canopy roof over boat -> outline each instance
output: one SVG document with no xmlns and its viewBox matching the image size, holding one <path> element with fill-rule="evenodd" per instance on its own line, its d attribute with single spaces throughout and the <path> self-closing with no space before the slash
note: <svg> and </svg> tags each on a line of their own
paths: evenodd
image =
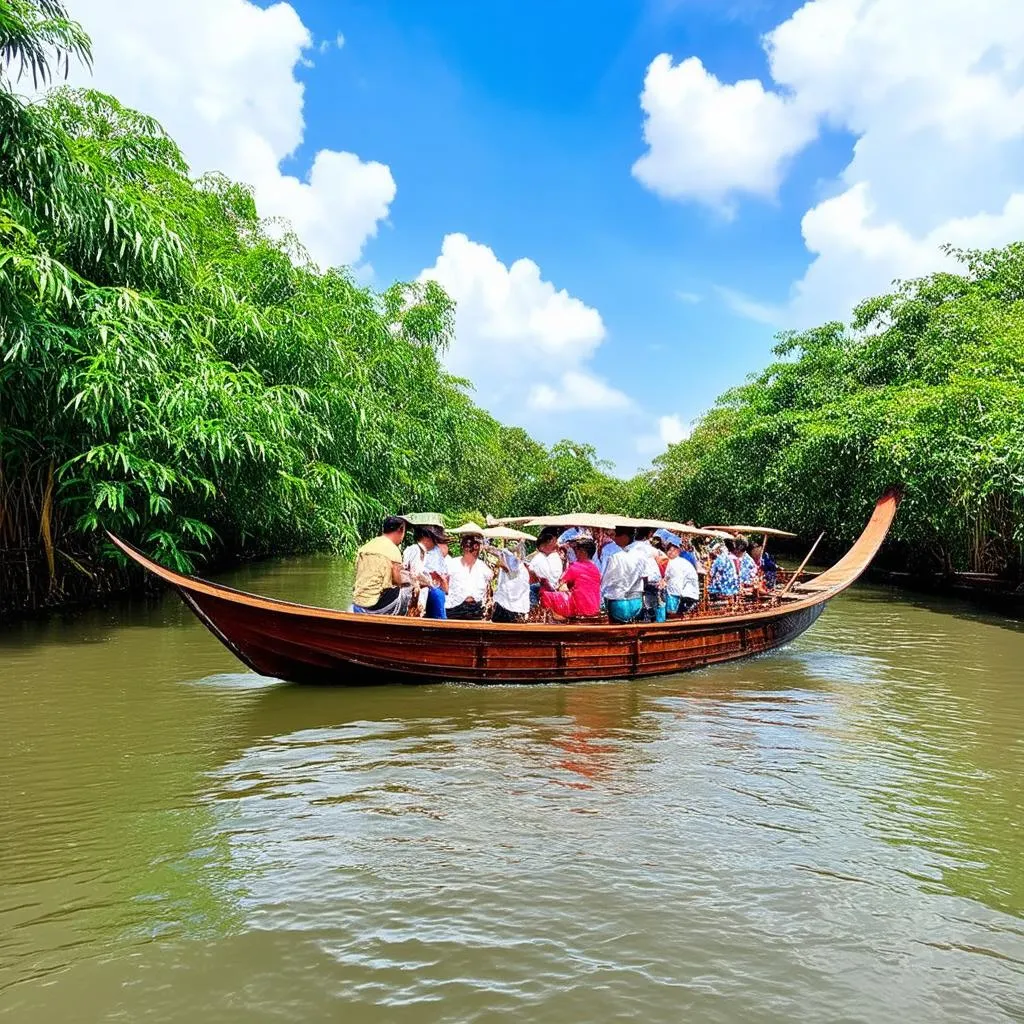
<svg viewBox="0 0 1024 1024">
<path fill-rule="evenodd" d="M 537 539 L 532 535 L 503 525 L 497 526 L 490 526 L 483 530 L 483 537 L 490 539 L 523 540 L 534 541 Z"/>
<path fill-rule="evenodd" d="M 577 526 L 592 529 L 612 530 L 619 525 L 634 528 L 665 529 L 673 533 L 724 538 L 732 535 L 723 532 L 667 520 L 634 518 L 627 516 L 598 513 L 587 513 L 578 512 L 558 515 L 537 517 L 527 520 L 525 525 L 532 527 L 559 527 L 566 528 Z"/>
<path fill-rule="evenodd" d="M 728 526 L 712 526 L 705 528 L 709 530 L 723 531 L 731 535 L 742 534 L 760 534 L 774 536 L 796 538 L 798 534 L 780 529 L 760 526 L 740 525 L 732 525 Z"/>
<path fill-rule="evenodd" d="M 577 512 L 565 514 L 537 517 L 526 520 L 525 525 L 533 527 L 559 527 L 564 529 L 575 526 L 596 529 L 612 530 L 617 525 L 627 523 L 627 517 L 618 517 L 606 514 Z"/>
</svg>

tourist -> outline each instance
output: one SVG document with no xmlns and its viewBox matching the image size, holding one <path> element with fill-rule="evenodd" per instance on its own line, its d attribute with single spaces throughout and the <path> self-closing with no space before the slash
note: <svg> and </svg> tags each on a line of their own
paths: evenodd
<svg viewBox="0 0 1024 1024">
<path fill-rule="evenodd" d="M 432 527 L 417 524 L 413 529 L 413 543 L 404 550 L 402 565 L 410 581 L 404 585 L 409 592 L 407 603 L 411 606 L 416 605 L 422 614 L 425 609 L 429 589 L 433 582 L 426 572 L 424 563 L 428 553 L 435 547 L 436 542 Z"/>
<path fill-rule="evenodd" d="M 757 564 L 748 552 L 748 541 L 742 537 L 737 537 L 734 543 L 737 562 L 738 575 L 741 588 L 745 593 L 751 593 L 755 586 L 758 570 Z"/>
<path fill-rule="evenodd" d="M 496 623 L 525 623 L 530 610 L 530 578 L 525 559 L 525 549 L 522 541 L 515 552 L 505 548 L 494 546 L 488 546 L 488 550 L 498 558 L 498 580 L 494 598 L 492 621 Z"/>
<path fill-rule="evenodd" d="M 423 569 L 430 579 L 430 586 L 421 591 L 421 599 L 426 595 L 423 604 L 423 617 L 434 619 L 446 619 L 445 602 L 448 586 L 449 575 L 447 562 L 448 556 L 448 538 L 440 527 L 428 527 L 435 545 L 427 553 L 423 562 Z"/>
<path fill-rule="evenodd" d="M 601 595 L 606 605 L 610 622 L 615 623 L 630 623 L 639 615 L 643 607 L 645 556 L 629 549 L 635 539 L 633 528 L 624 526 L 616 526 L 614 536 L 617 550 L 611 553 L 607 560 L 602 578 Z"/>
<path fill-rule="evenodd" d="M 408 574 L 403 572 L 402 555 L 399 546 L 409 525 L 405 519 L 395 516 L 389 516 L 383 521 L 381 534 L 358 548 L 352 599 L 352 612 L 385 615 L 402 615 L 407 611 L 411 589 L 404 588 L 402 583 L 410 582 Z"/>
<path fill-rule="evenodd" d="M 658 553 L 649 540 L 654 531 L 653 528 L 641 527 L 635 530 L 635 539 L 628 549 L 640 560 L 644 581 L 642 593 L 642 621 L 664 621 L 663 582 L 662 572 L 657 557 Z"/>
<path fill-rule="evenodd" d="M 760 575 L 766 589 L 771 590 L 775 589 L 778 571 L 778 566 L 771 554 L 764 550 L 764 543 L 755 543 L 751 548 L 751 555 L 758 567 Z"/>
<path fill-rule="evenodd" d="M 654 557 L 659 570 L 662 577 L 664 577 L 668 559 L 666 548 L 666 542 L 669 538 L 664 539 L 656 534 L 650 538 L 650 543 L 654 551 Z"/>
<path fill-rule="evenodd" d="M 531 582 L 531 608 L 539 603 L 541 591 L 556 591 L 559 585 L 563 570 L 562 560 L 558 552 L 558 530 L 549 527 L 543 529 L 537 539 L 536 551 L 528 563 Z"/>
<path fill-rule="evenodd" d="M 589 535 L 586 531 L 578 527 L 570 527 L 561 533 L 557 539 L 557 546 L 559 551 L 564 554 L 565 558 L 567 564 L 571 564 L 575 559 L 574 544 L 575 540 L 585 535 Z"/>
<path fill-rule="evenodd" d="M 613 554 L 617 553 L 620 549 L 614 538 L 614 534 L 601 530 L 599 533 L 599 538 L 608 537 L 603 543 L 598 540 L 598 551 L 596 562 L 603 577 L 608 561 Z"/>
<path fill-rule="evenodd" d="M 683 555 L 683 539 L 673 535 L 667 542 L 668 554 L 668 562 L 665 575 L 666 587 L 666 610 L 668 614 L 684 614 L 692 610 L 699 602 L 700 593 L 698 576 L 695 568 Z"/>
<path fill-rule="evenodd" d="M 732 556 L 725 543 L 718 541 L 711 546 L 712 563 L 710 569 L 707 589 L 709 598 L 714 601 L 728 600 L 737 596 L 740 592 L 738 572 Z"/>
<path fill-rule="evenodd" d="M 680 537 L 683 545 L 679 556 L 690 563 L 696 572 L 699 572 L 700 568 L 698 557 L 694 549 L 692 541 L 687 536 Z"/>
<path fill-rule="evenodd" d="M 445 600 L 446 619 L 481 619 L 484 615 L 489 584 L 493 575 L 492 570 L 478 557 L 484 538 L 479 534 L 462 534 L 460 538 L 462 553 L 460 558 L 448 558 L 448 589 Z"/>
<path fill-rule="evenodd" d="M 544 591 L 541 595 L 541 604 L 557 619 L 594 617 L 600 614 L 601 598 L 601 573 L 593 559 L 596 553 L 596 545 L 592 537 L 583 533 L 574 539 L 575 557 L 562 576 L 557 592 Z"/>
</svg>

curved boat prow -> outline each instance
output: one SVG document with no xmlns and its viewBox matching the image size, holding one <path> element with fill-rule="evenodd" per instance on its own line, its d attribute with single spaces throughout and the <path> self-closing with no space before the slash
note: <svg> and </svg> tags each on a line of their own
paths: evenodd
<svg viewBox="0 0 1024 1024">
<path fill-rule="evenodd" d="M 890 487 L 878 500 L 871 518 L 857 540 L 840 561 L 808 582 L 795 584 L 793 589 L 805 594 L 827 592 L 836 594 L 850 586 L 863 574 L 883 544 L 895 518 L 902 496 L 902 487 Z"/>
</svg>

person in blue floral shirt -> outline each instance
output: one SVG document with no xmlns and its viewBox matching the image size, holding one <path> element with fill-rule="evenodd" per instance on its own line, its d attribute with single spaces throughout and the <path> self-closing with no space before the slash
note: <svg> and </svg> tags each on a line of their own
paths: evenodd
<svg viewBox="0 0 1024 1024">
<path fill-rule="evenodd" d="M 735 564 L 724 543 L 719 542 L 711 549 L 714 556 L 709 575 L 709 580 L 707 588 L 708 595 L 711 600 L 720 600 L 737 596 L 740 592 L 740 583 Z"/>
<path fill-rule="evenodd" d="M 735 542 L 735 552 L 739 559 L 739 582 L 742 589 L 749 592 L 754 588 L 758 572 L 758 567 L 755 560 L 748 551 L 748 542 L 743 538 L 738 538 Z"/>
</svg>

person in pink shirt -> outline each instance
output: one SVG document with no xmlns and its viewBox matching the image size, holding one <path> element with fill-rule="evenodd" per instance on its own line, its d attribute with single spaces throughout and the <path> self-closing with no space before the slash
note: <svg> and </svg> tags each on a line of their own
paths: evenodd
<svg viewBox="0 0 1024 1024">
<path fill-rule="evenodd" d="M 596 550 L 595 542 L 587 535 L 573 540 L 576 557 L 563 574 L 557 591 L 542 591 L 540 596 L 543 607 L 549 610 L 555 619 L 596 616 L 600 613 L 601 597 L 601 579 L 600 570 L 593 560 Z"/>
</svg>

